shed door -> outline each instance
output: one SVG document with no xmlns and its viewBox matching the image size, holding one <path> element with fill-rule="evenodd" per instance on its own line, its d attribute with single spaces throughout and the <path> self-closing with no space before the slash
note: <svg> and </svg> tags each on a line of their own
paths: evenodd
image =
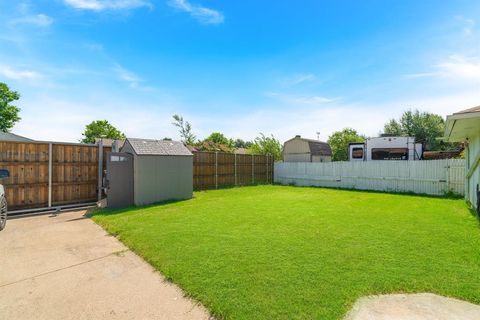
<svg viewBox="0 0 480 320">
<path fill-rule="evenodd" d="M 130 154 L 124 153 L 110 152 L 107 157 L 107 205 L 111 208 L 118 208 L 130 206 L 134 204 L 133 183 L 134 185 L 133 174 L 133 156 Z"/>
</svg>

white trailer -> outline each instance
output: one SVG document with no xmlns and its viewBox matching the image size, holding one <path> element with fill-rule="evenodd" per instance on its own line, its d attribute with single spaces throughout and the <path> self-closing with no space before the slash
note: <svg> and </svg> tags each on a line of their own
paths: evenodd
<svg viewBox="0 0 480 320">
<path fill-rule="evenodd" d="M 414 137 L 390 136 L 382 136 L 380 137 L 368 138 L 364 143 L 349 143 L 349 161 L 360 161 L 383 160 L 422 160 L 423 146 L 421 143 L 416 143 Z"/>
</svg>

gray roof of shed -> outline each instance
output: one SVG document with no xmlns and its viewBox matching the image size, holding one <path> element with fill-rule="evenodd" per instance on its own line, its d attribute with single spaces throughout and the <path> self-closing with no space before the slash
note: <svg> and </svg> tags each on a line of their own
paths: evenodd
<svg viewBox="0 0 480 320">
<path fill-rule="evenodd" d="M 192 156 L 192 153 L 186 148 L 182 142 L 165 140 L 140 139 L 136 138 L 127 138 L 127 140 L 134 150 L 137 155 L 168 155 L 172 156 L 176 155 L 187 156 Z"/>
<path fill-rule="evenodd" d="M 0 132 L 0 141 L 8 141 L 25 142 L 34 141 L 34 140 L 21 136 L 8 132 Z"/>
<path fill-rule="evenodd" d="M 308 142 L 311 154 L 314 155 L 332 156 L 332 152 L 330 147 L 328 143 L 316 140 L 304 139 Z"/>
</svg>

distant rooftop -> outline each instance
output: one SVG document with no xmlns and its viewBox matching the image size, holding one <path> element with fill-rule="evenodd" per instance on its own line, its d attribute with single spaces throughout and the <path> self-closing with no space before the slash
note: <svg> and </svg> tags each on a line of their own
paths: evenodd
<svg viewBox="0 0 480 320">
<path fill-rule="evenodd" d="M 454 113 L 455 114 L 462 114 L 471 113 L 480 112 L 480 106 L 478 106 L 464 110 Z"/>
<path fill-rule="evenodd" d="M 182 142 L 165 140 L 140 139 L 138 138 L 127 138 L 126 141 L 128 141 L 134 150 L 137 155 L 180 155 L 191 156 L 192 154 L 188 149 Z"/>
<path fill-rule="evenodd" d="M 123 145 L 125 141 L 124 139 L 115 139 L 99 138 L 95 138 L 95 144 L 100 144 L 101 141 L 102 143 L 102 145 L 104 146 L 111 147 L 116 141 L 119 147 L 121 148 Z"/>
<path fill-rule="evenodd" d="M 247 154 L 249 153 L 247 148 L 236 148 L 234 151 L 235 154 Z"/>
<path fill-rule="evenodd" d="M 299 139 L 308 142 L 309 147 L 311 155 L 316 155 L 331 156 L 332 154 L 331 148 L 328 143 L 318 140 L 303 138 L 299 135 L 297 135 L 292 139 L 288 140 L 287 142 L 295 139 Z"/>
<path fill-rule="evenodd" d="M 24 142 L 35 141 L 32 139 L 30 139 L 22 136 L 7 132 L 0 132 L 0 141 L 9 141 Z"/>
</svg>

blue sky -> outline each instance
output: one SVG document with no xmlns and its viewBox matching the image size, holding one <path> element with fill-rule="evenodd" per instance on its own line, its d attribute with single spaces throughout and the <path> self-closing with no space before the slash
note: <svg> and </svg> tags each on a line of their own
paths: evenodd
<svg viewBox="0 0 480 320">
<path fill-rule="evenodd" d="M 480 1 L 470 1 L 393 1 L 313 1 L 130 0 L 50 0 L 20 1 L 0 0 L 0 80 L 21 93 L 22 120 L 12 131 L 38 140 L 78 141 L 84 126 L 92 120 L 107 119 L 129 136 L 149 138 L 179 137 L 171 122 L 172 114 L 181 114 L 192 123 L 199 139 L 216 130 L 234 138 L 252 139 L 260 133 L 273 134 L 282 141 L 297 134 L 314 138 L 318 130 L 324 140 L 334 131 L 349 127 L 371 136 L 378 134 L 386 121 L 410 107 L 445 115 L 480 104 Z"/>
</svg>

